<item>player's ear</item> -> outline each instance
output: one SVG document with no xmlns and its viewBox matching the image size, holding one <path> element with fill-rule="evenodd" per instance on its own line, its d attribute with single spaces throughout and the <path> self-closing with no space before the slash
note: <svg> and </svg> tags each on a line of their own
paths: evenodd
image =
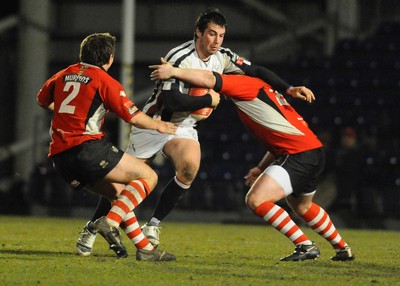
<svg viewBox="0 0 400 286">
<path fill-rule="evenodd" d="M 110 56 L 108 64 L 111 65 L 113 63 L 114 59 L 114 55 L 112 54 L 110 54 Z"/>
<path fill-rule="evenodd" d="M 195 34 L 196 38 L 200 38 L 202 33 L 201 32 L 197 27 L 195 30 Z"/>
</svg>

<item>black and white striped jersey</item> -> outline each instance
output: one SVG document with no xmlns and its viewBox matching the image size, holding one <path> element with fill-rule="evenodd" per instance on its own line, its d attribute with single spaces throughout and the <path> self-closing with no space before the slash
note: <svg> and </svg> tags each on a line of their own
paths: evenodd
<svg viewBox="0 0 400 286">
<path fill-rule="evenodd" d="M 199 57 L 195 47 L 195 41 L 191 40 L 180 45 L 170 50 L 164 58 L 175 67 L 186 68 L 210 70 L 220 73 L 225 73 L 244 74 L 243 70 L 244 66 L 251 66 L 250 62 L 243 59 L 229 49 L 221 47 L 206 63 Z M 190 113 L 194 110 L 182 111 L 176 111 L 166 110 L 163 103 L 166 95 L 166 91 L 170 91 L 167 96 L 173 96 L 174 93 L 187 94 L 190 87 L 191 86 L 187 83 L 174 78 L 162 82 L 158 81 L 153 93 L 142 110 L 150 116 L 160 115 L 163 121 L 169 121 L 182 126 L 195 126 L 197 121 Z"/>
</svg>

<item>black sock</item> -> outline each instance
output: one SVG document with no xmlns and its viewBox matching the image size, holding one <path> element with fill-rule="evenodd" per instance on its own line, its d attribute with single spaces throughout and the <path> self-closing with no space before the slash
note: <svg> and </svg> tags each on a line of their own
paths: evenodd
<svg viewBox="0 0 400 286">
<path fill-rule="evenodd" d="M 183 198 L 187 190 L 183 188 L 177 184 L 174 178 L 167 184 L 167 185 L 164 189 L 159 200 L 156 208 L 153 214 L 153 218 L 154 217 L 161 221 L 166 217 Z"/>
<path fill-rule="evenodd" d="M 100 198 L 94 214 L 93 215 L 91 221 L 93 222 L 99 218 L 103 216 L 106 216 L 110 210 L 111 206 L 111 202 L 106 198 L 102 196 Z"/>
</svg>

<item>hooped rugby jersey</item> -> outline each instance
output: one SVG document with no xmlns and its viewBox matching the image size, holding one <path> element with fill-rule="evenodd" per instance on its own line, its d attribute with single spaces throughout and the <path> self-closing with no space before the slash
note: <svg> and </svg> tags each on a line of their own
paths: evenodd
<svg viewBox="0 0 400 286">
<path fill-rule="evenodd" d="M 106 71 L 96 66 L 83 63 L 77 63 L 66 68 L 55 74 L 45 82 L 37 96 L 38 102 L 45 106 L 47 106 L 54 102 L 54 106 L 53 119 L 51 123 L 51 132 L 52 142 L 50 143 L 49 156 L 57 154 L 89 140 L 100 140 L 104 135 L 102 128 L 104 122 L 104 118 L 108 111 L 113 111 L 122 119 L 127 122 L 140 112 L 132 101 L 127 97 L 124 89 L 120 83 L 109 75 Z"/>
<path fill-rule="evenodd" d="M 322 147 L 322 143 L 308 126 L 307 122 L 296 111 L 286 100 L 283 95 L 273 90 L 272 87 L 260 79 L 243 75 L 226 75 L 214 73 L 217 80 L 214 90 L 229 97 L 233 102 L 243 123 L 267 148 L 274 156 L 285 154 L 293 154 Z"/>
<path fill-rule="evenodd" d="M 218 72 L 219 73 L 225 73 L 244 74 L 239 65 L 250 65 L 250 62 L 246 61 L 230 50 L 222 47 L 205 62 L 201 59 L 199 57 L 195 47 L 195 41 L 191 40 L 170 50 L 164 58 L 175 67 L 186 68 L 200 69 Z M 163 82 L 157 82 L 154 92 L 147 102 L 143 109 L 149 116 L 160 115 L 163 120 L 170 121 L 178 125 L 189 126 L 194 126 L 197 122 L 195 118 L 191 117 L 191 112 L 170 112 L 166 111 L 163 105 L 162 90 L 176 90 L 187 95 L 190 85 L 178 79 L 173 78 Z"/>
</svg>

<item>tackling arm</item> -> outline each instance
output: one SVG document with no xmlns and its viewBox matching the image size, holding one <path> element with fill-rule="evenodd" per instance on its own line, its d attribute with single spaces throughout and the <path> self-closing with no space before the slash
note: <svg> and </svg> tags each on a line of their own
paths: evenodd
<svg viewBox="0 0 400 286">
<path fill-rule="evenodd" d="M 167 110 L 172 112 L 177 111 L 194 111 L 206 107 L 212 107 L 216 106 L 214 101 L 211 95 L 207 94 L 203 96 L 193 97 L 175 90 L 167 90 L 169 91 L 163 90 L 164 101 L 164 105 Z"/>
<path fill-rule="evenodd" d="M 162 58 L 161 59 L 161 65 L 152 65 L 148 68 L 154 69 L 150 76 L 151 80 L 166 80 L 174 77 L 200 87 L 206 87 L 212 89 L 215 87 L 216 79 L 213 72 L 199 69 L 185 69 L 174 67 Z M 311 90 L 304 86 L 298 86 L 294 87 L 289 85 L 274 73 L 263 67 L 259 66 L 247 66 L 243 69 L 246 74 L 247 75 L 260 78 L 261 79 L 272 86 L 275 90 L 282 90 L 295 98 L 298 98 L 310 102 L 315 101 L 315 96 Z"/>
<path fill-rule="evenodd" d="M 138 112 L 127 122 L 129 123 L 140 128 L 150 129 L 159 131 L 161 133 L 171 134 L 175 134 L 177 127 L 173 125 L 175 124 L 169 122 L 161 121 L 160 118 L 154 119 L 142 112 Z"/>
<path fill-rule="evenodd" d="M 243 65 L 241 68 L 246 75 L 259 78 L 266 82 L 267 83 L 275 89 L 279 91 L 284 92 L 291 87 L 291 86 L 273 72 L 264 67 L 255 65 Z"/>
<path fill-rule="evenodd" d="M 273 72 L 264 67 L 255 65 L 243 65 L 241 68 L 245 74 L 251 76 L 256 77 L 261 79 L 270 85 L 275 89 L 283 93 L 285 92 L 295 98 L 298 98 L 310 102 L 314 101 L 315 97 L 311 90 L 304 86 L 291 86 Z"/>
<path fill-rule="evenodd" d="M 161 59 L 161 65 L 153 65 L 149 66 L 150 69 L 154 69 L 150 76 L 151 80 L 167 80 L 171 78 L 179 78 L 180 80 L 188 82 L 195 86 L 208 88 L 212 89 L 214 86 L 216 81 L 214 76 L 212 72 L 204 70 L 196 69 L 185 69 L 173 67 L 173 66 L 162 58 Z"/>
</svg>

